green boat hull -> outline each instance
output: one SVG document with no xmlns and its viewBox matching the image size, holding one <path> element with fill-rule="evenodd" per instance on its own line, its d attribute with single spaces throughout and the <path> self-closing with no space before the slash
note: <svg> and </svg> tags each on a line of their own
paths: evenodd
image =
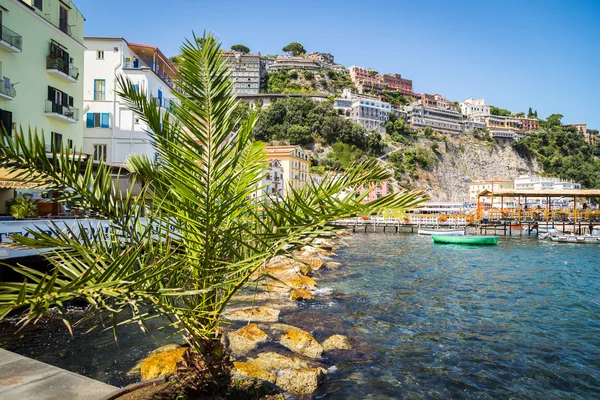
<svg viewBox="0 0 600 400">
<path fill-rule="evenodd" d="M 498 236 L 450 236 L 452 235 L 440 236 L 432 235 L 432 239 L 434 243 L 445 244 L 453 244 L 476 245 L 498 245 Z"/>
</svg>

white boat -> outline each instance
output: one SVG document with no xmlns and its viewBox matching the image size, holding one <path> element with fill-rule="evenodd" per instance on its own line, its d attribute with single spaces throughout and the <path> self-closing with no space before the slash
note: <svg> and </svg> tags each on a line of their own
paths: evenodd
<svg viewBox="0 0 600 400">
<path fill-rule="evenodd" d="M 549 237 L 550 240 L 554 242 L 567 243 L 590 244 L 600 244 L 600 236 L 584 235 L 576 235 L 570 234 L 572 235 L 558 234 L 551 234 Z"/>
<path fill-rule="evenodd" d="M 419 227 L 418 230 L 418 234 L 421 235 L 437 235 L 435 236 L 442 235 L 457 235 L 461 236 L 465 235 L 465 233 L 464 229 L 455 228 L 455 229 L 432 228 L 423 228 Z"/>
</svg>

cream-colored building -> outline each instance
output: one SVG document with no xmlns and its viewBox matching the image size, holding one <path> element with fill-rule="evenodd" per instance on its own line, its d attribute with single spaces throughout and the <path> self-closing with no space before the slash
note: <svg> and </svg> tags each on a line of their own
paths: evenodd
<svg viewBox="0 0 600 400">
<path fill-rule="evenodd" d="M 477 200 L 477 195 L 485 190 L 493 191 L 499 189 L 514 189 L 514 181 L 511 179 L 504 179 L 495 178 L 491 179 L 488 179 L 472 181 L 469 188 L 469 200 Z"/>
<path fill-rule="evenodd" d="M 281 164 L 283 180 L 285 190 L 284 194 L 287 194 L 291 188 L 300 189 L 308 182 L 309 176 L 310 156 L 308 152 L 301 147 L 292 145 L 290 146 L 267 146 L 266 149 L 267 156 L 269 161 L 278 160 Z"/>
<path fill-rule="evenodd" d="M 22 127 L 24 131 L 37 129 L 38 135 L 43 132 L 47 153 L 66 145 L 80 151 L 82 144 L 83 125 L 81 116 L 83 100 L 83 57 L 85 48 L 83 44 L 84 18 L 71 0 L 0 0 L 0 124 L 12 134 Z M 0 213 L 6 213 L 4 202 L 27 188 L 15 177 L 3 169 L 0 173 Z"/>
<path fill-rule="evenodd" d="M 85 48 L 83 42 L 84 18 L 71 0 L 0 0 L 0 23 L 2 30 L 0 45 L 0 117 L 6 129 L 13 131 L 21 125 L 25 131 L 30 127 L 44 132 L 48 152 L 63 145 L 67 145 L 77 149 L 81 148 L 83 127 L 81 118 L 83 85 L 83 57 Z"/>
</svg>

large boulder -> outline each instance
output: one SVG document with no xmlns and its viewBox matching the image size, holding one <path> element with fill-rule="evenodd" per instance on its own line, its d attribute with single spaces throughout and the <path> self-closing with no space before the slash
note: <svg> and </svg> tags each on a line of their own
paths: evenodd
<svg viewBox="0 0 600 400">
<path fill-rule="evenodd" d="M 263 306 L 257 307 L 249 307 L 233 309 L 226 311 L 223 315 L 224 318 L 229 320 L 236 321 L 244 321 L 267 322 L 275 322 L 278 320 L 280 311 L 271 307 Z"/>
<path fill-rule="evenodd" d="M 351 350 L 352 346 L 349 340 L 346 336 L 342 335 L 333 335 L 322 342 L 322 346 L 325 351 L 334 350 Z"/>
<path fill-rule="evenodd" d="M 327 263 L 327 267 L 331 269 L 339 269 L 337 268 L 341 267 L 341 263 L 332 261 L 328 261 Z"/>
<path fill-rule="evenodd" d="M 311 334 L 296 327 L 291 327 L 280 337 L 280 343 L 292 351 L 310 358 L 320 358 L 323 352 L 323 348 L 314 338 Z"/>
<path fill-rule="evenodd" d="M 308 362 L 297 357 L 289 357 L 273 352 L 259 353 L 255 358 L 248 359 L 247 362 L 256 366 L 266 371 L 275 372 L 286 369 L 306 369 L 311 368 Z"/>
<path fill-rule="evenodd" d="M 325 266 L 325 263 L 322 258 L 321 258 L 317 255 L 301 255 L 299 258 L 300 261 L 305 264 L 309 266 L 311 270 L 311 272 L 320 270 L 321 268 Z"/>
<path fill-rule="evenodd" d="M 275 372 L 265 370 L 256 364 L 248 362 L 234 362 L 234 367 L 231 374 L 237 374 L 260 379 L 268 381 L 272 383 L 276 383 L 276 378 L 277 376 Z"/>
<path fill-rule="evenodd" d="M 290 293 L 290 299 L 292 300 L 296 300 L 300 301 L 305 300 L 309 300 L 314 299 L 314 295 L 309 291 L 304 289 L 293 289 Z"/>
<path fill-rule="evenodd" d="M 314 368 L 295 370 L 283 370 L 279 372 L 275 383 L 284 390 L 292 394 L 311 394 L 316 390 L 326 373 L 326 369 L 318 367 L 320 368 Z"/>
<path fill-rule="evenodd" d="M 268 335 L 255 324 L 250 324 L 230 333 L 227 336 L 229 340 L 229 345 L 231 352 L 237 355 L 242 355 L 256 348 L 261 343 L 268 341 Z"/>
<path fill-rule="evenodd" d="M 187 349 L 187 347 L 177 347 L 171 349 L 153 354 L 146 359 L 142 364 L 140 369 L 142 380 L 148 380 L 163 376 L 169 376 L 175 373 L 176 369 L 176 363 L 180 360 Z"/>
</svg>

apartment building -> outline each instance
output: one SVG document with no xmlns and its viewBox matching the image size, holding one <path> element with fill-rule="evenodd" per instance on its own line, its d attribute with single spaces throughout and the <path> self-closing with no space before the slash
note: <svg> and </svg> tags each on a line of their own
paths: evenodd
<svg viewBox="0 0 600 400">
<path fill-rule="evenodd" d="M 457 135 L 464 133 L 465 129 L 465 122 L 463 116 L 456 105 L 438 94 L 431 95 L 427 94 L 423 94 L 419 100 L 404 108 L 408 117 L 408 121 L 414 129 L 422 129 L 428 126 L 434 130 L 443 133 Z"/>
<path fill-rule="evenodd" d="M 283 194 L 287 195 L 292 188 L 298 190 L 302 188 L 307 183 L 309 179 L 310 156 L 308 152 L 301 147 L 293 146 L 266 146 L 267 157 L 270 163 L 277 161 L 281 167 L 281 172 L 280 176 L 283 180 Z"/>
<path fill-rule="evenodd" d="M 378 199 L 387 195 L 391 193 L 391 189 L 388 184 L 388 180 L 384 180 L 376 184 L 373 184 L 367 187 L 368 188 L 362 187 L 359 190 L 361 196 L 365 191 L 369 191 L 367 195 L 363 201 L 365 203 Z"/>
<path fill-rule="evenodd" d="M 385 91 L 396 91 L 408 95 L 413 95 L 413 88 L 412 81 L 407 79 L 402 78 L 400 74 L 378 74 L 377 72 L 370 69 L 357 66 L 351 66 L 349 69 L 349 73 L 352 81 L 360 93 L 367 91 L 379 93 Z"/>
<path fill-rule="evenodd" d="M 374 97 L 352 94 L 349 89 L 344 89 L 342 95 L 334 100 L 334 108 L 342 111 L 343 115 L 358 124 L 362 126 L 369 131 L 373 130 L 383 134 L 385 133 L 385 126 L 392 108 L 390 103 L 385 102 Z"/>
<path fill-rule="evenodd" d="M 535 131 L 539 129 L 539 120 L 536 118 L 521 117 L 517 117 L 517 118 L 521 123 L 521 133 L 529 133 Z"/>
<path fill-rule="evenodd" d="M 47 152 L 52 153 L 66 146 L 79 151 L 82 145 L 82 82 L 84 46 L 83 42 L 84 18 L 71 0 L 0 0 L 0 125 L 12 135 L 22 127 L 26 135 L 29 128 L 44 138 Z M 43 191 L 39 190 L 34 193 L 14 174 L 0 168 L 0 213 L 6 213 L 5 201 L 25 192 L 39 199 Z M 43 212 L 59 213 L 57 203 L 43 203 L 51 206 Z"/>
<path fill-rule="evenodd" d="M 129 154 L 144 154 L 152 160 L 158 159 L 147 132 L 150 128 L 138 117 L 134 114 L 117 94 L 117 76 L 122 75 L 131 80 L 135 88 L 146 95 L 164 113 L 169 111 L 177 101 L 173 92 L 181 90 L 176 86 L 177 69 L 156 46 L 131 43 L 120 37 L 85 37 L 85 60 L 86 68 L 83 78 L 84 82 L 83 93 L 86 114 L 84 118 L 85 122 L 83 146 L 85 152 L 93 155 L 94 161 L 118 165 L 123 163 Z"/>
<path fill-rule="evenodd" d="M 295 69 L 304 70 L 317 70 L 324 67 L 321 62 L 314 58 L 310 58 L 302 56 L 277 56 L 273 62 L 267 68 L 267 72 L 278 72 L 278 71 Z"/>
<path fill-rule="evenodd" d="M 251 54 L 246 54 L 239 52 L 232 51 L 230 52 L 224 52 L 223 55 L 230 70 L 232 79 L 234 86 L 234 92 L 237 94 L 259 94 L 261 87 L 261 80 L 265 71 L 265 63 L 261 62 L 261 55 Z"/>
<path fill-rule="evenodd" d="M 268 199 L 275 200 L 284 195 L 284 178 L 283 169 L 280 161 L 276 159 L 273 159 L 269 161 L 267 172 L 266 171 L 262 180 L 258 185 L 258 189 L 252 197 L 262 200 Z"/>
<path fill-rule="evenodd" d="M 47 151 L 58 150 L 65 145 L 79 150 L 82 145 L 82 123 L 81 119 L 83 83 L 84 48 L 83 33 L 85 19 L 71 0 L 0 0 L 0 98 L 0 120 L 5 129 L 12 133 L 21 126 L 26 132 L 29 127 L 37 129 L 39 135 L 43 133 Z"/>
<path fill-rule="evenodd" d="M 328 53 L 317 52 L 313 52 L 306 55 L 306 58 L 316 60 L 322 64 L 323 65 L 327 65 L 331 66 L 335 64 L 334 61 L 334 57 L 332 54 Z"/>
</svg>

